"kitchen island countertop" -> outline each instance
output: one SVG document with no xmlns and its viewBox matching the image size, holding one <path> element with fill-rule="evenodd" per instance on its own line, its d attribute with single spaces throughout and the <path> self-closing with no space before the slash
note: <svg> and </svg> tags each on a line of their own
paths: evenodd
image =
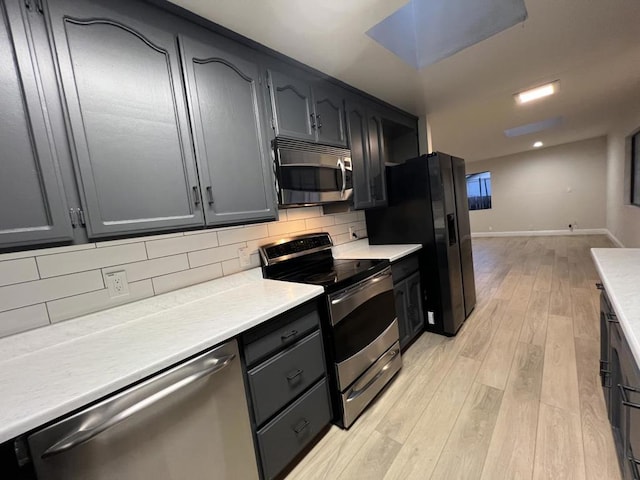
<svg viewBox="0 0 640 480">
<path fill-rule="evenodd" d="M 640 366 L 640 248 L 593 248 L 591 252 L 601 280 L 618 318 L 620 325 L 637 364 Z"/>
<path fill-rule="evenodd" d="M 15 437 L 84 406 L 235 336 L 323 293 L 322 287 L 263 279 L 260 269 L 254 269 L 42 328 L 0 339 L 0 443 Z"/>
</svg>

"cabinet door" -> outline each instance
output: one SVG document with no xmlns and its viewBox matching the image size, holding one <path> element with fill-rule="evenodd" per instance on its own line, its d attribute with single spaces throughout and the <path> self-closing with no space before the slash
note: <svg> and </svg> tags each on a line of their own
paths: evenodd
<svg viewBox="0 0 640 480">
<path fill-rule="evenodd" d="M 203 190 L 206 225 L 241 223 L 262 220 L 275 219 L 276 211 L 268 141 L 264 129 L 264 114 L 260 107 L 265 104 L 260 86 L 260 69 L 256 64 L 214 46 L 215 37 L 205 44 L 182 36 L 180 41 L 196 150 L 201 185 Z"/>
<path fill-rule="evenodd" d="M 382 120 L 377 113 L 369 113 L 367 121 L 368 123 L 368 136 L 370 156 L 370 185 L 374 206 L 383 206 L 387 204 L 386 193 L 384 142 Z"/>
<path fill-rule="evenodd" d="M 57 165 L 55 149 L 48 131 L 48 121 L 43 95 L 39 87 L 37 63 L 30 53 L 31 39 L 27 22 L 29 16 L 39 14 L 23 11 L 23 2 L 15 2 L 5 7 L 0 2 L 0 69 L 2 77 L 0 88 L 0 142 L 2 149 L 0 164 L 0 247 L 71 241 L 72 231 Z"/>
<path fill-rule="evenodd" d="M 304 82 L 295 78 L 269 69 L 269 84 L 276 135 L 310 141 L 316 141 L 316 122 L 314 113 L 310 86 Z"/>
<path fill-rule="evenodd" d="M 313 92 L 314 98 L 315 116 L 317 131 L 317 140 L 319 143 L 328 144 L 346 147 L 347 143 L 345 129 L 344 101 L 341 95 L 336 90 L 320 87 L 314 87 Z"/>
<path fill-rule="evenodd" d="M 364 106 L 356 102 L 351 101 L 347 101 L 346 105 L 347 127 L 351 155 L 353 174 L 353 188 L 354 192 L 353 196 L 354 208 L 359 209 L 364 209 L 373 207 L 372 189 L 370 187 L 369 146 L 368 141 L 368 122 Z"/>
<path fill-rule="evenodd" d="M 412 337 L 407 318 L 408 298 L 407 281 L 402 281 L 394 285 L 394 291 L 397 319 L 398 319 L 399 337 L 401 349 L 405 347 Z"/>
<path fill-rule="evenodd" d="M 417 272 L 406 280 L 407 284 L 407 293 L 408 297 L 407 306 L 407 321 L 412 339 L 424 329 L 424 316 L 422 304 L 422 292 L 420 278 L 420 274 Z"/>
<path fill-rule="evenodd" d="M 51 28 L 59 61 L 79 176 L 88 218 L 88 231 L 90 238 L 203 225 L 203 215 L 189 130 L 179 62 L 177 42 L 171 33 L 155 27 L 139 13 L 132 13 L 136 4 L 125 2 L 76 2 L 68 0 L 49 1 Z M 149 13 L 158 14 L 156 10 L 150 8 Z"/>
</svg>

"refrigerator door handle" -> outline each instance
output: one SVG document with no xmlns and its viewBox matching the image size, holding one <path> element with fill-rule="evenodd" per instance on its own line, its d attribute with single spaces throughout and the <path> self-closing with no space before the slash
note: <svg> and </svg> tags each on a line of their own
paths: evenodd
<svg viewBox="0 0 640 480">
<path fill-rule="evenodd" d="M 453 214 L 447 214 L 447 228 L 448 232 L 449 244 L 451 246 L 456 244 L 457 242 L 456 234 L 455 215 Z"/>
</svg>

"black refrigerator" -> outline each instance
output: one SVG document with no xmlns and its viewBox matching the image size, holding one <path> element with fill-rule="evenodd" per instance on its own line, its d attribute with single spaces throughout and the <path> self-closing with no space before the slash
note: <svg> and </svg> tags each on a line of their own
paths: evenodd
<svg viewBox="0 0 640 480">
<path fill-rule="evenodd" d="M 402 164 L 386 167 L 388 207 L 366 210 L 366 221 L 370 244 L 395 244 L 418 243 L 423 245 L 420 255 L 421 281 L 425 310 L 425 324 L 427 330 L 446 335 L 455 335 L 475 306 L 476 298 L 465 169 L 465 160 L 437 152 L 409 160 Z"/>
</svg>

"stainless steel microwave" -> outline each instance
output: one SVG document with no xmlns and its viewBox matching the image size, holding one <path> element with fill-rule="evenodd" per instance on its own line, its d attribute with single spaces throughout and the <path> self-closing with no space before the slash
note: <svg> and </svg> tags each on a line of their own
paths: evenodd
<svg viewBox="0 0 640 480">
<path fill-rule="evenodd" d="M 297 206 L 329 203 L 349 200 L 353 193 L 351 150 L 295 140 L 276 138 L 273 143 L 275 170 L 277 182 L 278 200 L 281 206 Z"/>
</svg>

